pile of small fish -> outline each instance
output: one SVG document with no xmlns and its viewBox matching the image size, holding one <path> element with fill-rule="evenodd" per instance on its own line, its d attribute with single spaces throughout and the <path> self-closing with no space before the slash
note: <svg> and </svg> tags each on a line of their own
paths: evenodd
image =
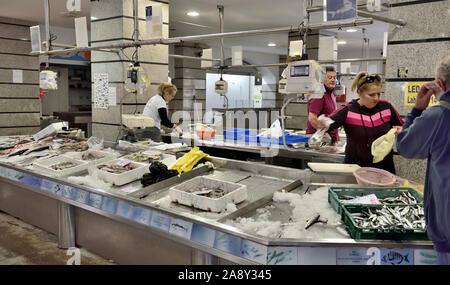
<svg viewBox="0 0 450 285">
<path fill-rule="evenodd" d="M 13 148 L 17 145 L 20 144 L 25 143 L 27 142 L 23 142 L 23 139 L 19 137 L 0 137 L 0 153 L 5 150 L 7 150 Z M 26 141 L 29 142 L 31 141 Z"/>
<path fill-rule="evenodd" d="M 133 166 L 131 163 L 124 166 L 118 165 L 119 164 L 105 165 L 107 164 L 98 165 L 97 168 L 103 171 L 104 171 L 115 174 L 120 174 L 134 169 L 137 167 Z"/>
<path fill-rule="evenodd" d="M 67 162 L 67 161 L 65 162 L 61 162 L 50 166 L 51 169 L 59 171 L 70 168 L 77 166 L 78 165 L 72 162 Z"/>
<path fill-rule="evenodd" d="M 82 141 L 78 142 L 76 141 L 72 141 L 74 142 L 67 142 L 62 144 L 58 149 L 59 151 L 64 152 L 74 151 L 75 152 L 79 152 L 88 150 L 89 147 L 87 142 L 86 141 Z"/>
<path fill-rule="evenodd" d="M 353 213 L 351 214 L 357 226 L 364 228 L 380 228 L 384 230 L 393 229 L 425 229 L 424 208 L 420 206 L 390 207 L 384 206 L 380 209 L 370 210 L 370 207 L 367 211 L 363 210 L 359 213 Z"/>
<path fill-rule="evenodd" d="M 407 205 L 412 204 L 416 204 L 418 203 L 415 197 L 408 192 L 404 193 L 401 193 L 401 195 L 396 197 L 387 198 L 381 199 L 379 199 L 380 202 L 384 204 L 405 204 Z"/>
<path fill-rule="evenodd" d="M 402 192 L 399 196 L 395 197 L 390 197 L 381 199 L 379 197 L 378 200 L 381 204 L 403 204 L 407 205 L 416 204 L 418 203 L 416 199 L 413 195 L 408 192 Z M 341 195 L 343 196 L 339 196 L 341 202 L 345 202 L 345 201 L 354 199 L 363 196 L 357 196 Z"/>
<path fill-rule="evenodd" d="M 5 149 L 1 151 L 0 152 L 0 156 L 6 155 L 17 154 L 21 154 L 26 151 L 27 151 L 29 147 L 33 144 L 27 143 L 23 144 L 18 144 L 11 148 Z"/>
<path fill-rule="evenodd" d="M 150 154 L 143 152 L 135 152 L 137 153 L 130 154 L 125 156 L 125 158 L 138 162 L 147 162 L 157 160 L 161 159 L 160 158 L 161 152 L 154 152 L 154 154 Z"/>
<path fill-rule="evenodd" d="M 226 194 L 224 190 L 220 189 L 210 189 L 206 187 L 202 187 L 200 188 L 195 190 L 190 193 L 193 194 L 210 198 L 215 199 L 221 198 L 222 197 Z"/>
</svg>

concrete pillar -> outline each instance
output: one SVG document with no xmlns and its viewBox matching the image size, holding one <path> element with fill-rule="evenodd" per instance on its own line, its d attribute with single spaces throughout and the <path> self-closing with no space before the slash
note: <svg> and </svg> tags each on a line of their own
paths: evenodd
<svg viewBox="0 0 450 285">
<path fill-rule="evenodd" d="M 206 70 L 201 70 L 201 61 L 197 60 L 175 58 L 175 73 L 172 82 L 177 86 L 178 91 L 174 99 L 169 104 L 169 115 L 170 115 L 177 111 L 188 111 L 193 122 L 194 119 L 194 104 L 201 104 L 201 116 L 200 120 L 203 120 L 206 106 Z M 182 55 L 199 57 L 204 48 L 208 48 L 207 46 L 195 43 L 184 43 L 179 45 L 176 45 L 174 50 L 176 55 Z"/>
<path fill-rule="evenodd" d="M 434 79 L 436 66 L 443 56 L 449 53 L 450 49 L 450 23 L 448 15 L 449 1 L 416 1 L 394 0 L 390 2 L 390 17 L 394 18 L 403 19 L 408 23 L 403 27 L 397 27 L 393 25 L 389 25 L 389 34 L 387 51 L 386 70 L 385 99 L 392 103 L 399 113 L 404 117 L 412 108 L 412 106 L 404 106 L 404 93 L 405 83 L 412 82 L 430 81 Z M 426 164 L 426 160 L 408 160 L 396 155 L 395 160 L 398 175 L 424 184 Z M 406 67 L 408 70 L 407 78 L 399 78 L 397 72 L 400 67 Z"/>
<path fill-rule="evenodd" d="M 34 134 L 40 130 L 40 121 L 41 103 L 39 95 L 39 63 L 37 57 L 28 55 L 31 51 L 31 46 L 29 30 L 30 24 L 25 22 L 6 18 L 0 18 L 0 124 L 0 136 L 13 135 Z M 13 75 L 15 69 L 22 74 L 22 81 L 13 81 Z"/>
<path fill-rule="evenodd" d="M 108 141 L 116 141 L 120 126 L 120 112 L 119 103 L 123 97 L 123 114 L 133 114 L 136 109 L 138 113 L 142 113 L 144 106 L 151 97 L 155 95 L 159 83 L 168 81 L 168 45 L 149 45 L 138 48 L 138 54 L 140 65 L 149 75 L 150 85 L 142 94 L 138 92 L 137 98 L 134 94 L 128 93 L 125 89 L 126 70 L 131 62 L 131 58 L 136 48 L 128 48 L 118 54 L 93 51 L 91 57 L 92 82 L 96 73 L 108 73 L 110 87 L 116 87 L 116 96 L 117 106 L 110 106 L 107 110 L 95 108 L 92 101 L 92 130 L 93 136 L 102 137 Z M 91 42 L 92 46 L 132 41 L 134 29 L 133 14 L 133 1 L 111 0 L 104 0 L 91 2 L 91 17 L 97 18 L 91 21 Z M 145 6 L 153 4 L 161 4 L 163 8 L 163 37 L 168 37 L 169 23 L 169 1 L 149 1 L 139 0 L 139 27 L 140 39 L 146 39 Z"/>
<path fill-rule="evenodd" d="M 301 130 L 306 130 L 307 124 L 307 102 L 298 102 L 292 101 L 286 108 L 285 115 L 290 117 L 285 120 L 285 125 L 286 129 Z M 306 46 L 306 52 L 309 60 L 318 60 L 319 50 L 319 35 L 317 31 L 313 31 L 307 35 Z M 303 36 L 298 32 L 290 32 L 288 38 L 289 42 L 296 40 L 303 39 Z M 280 57 L 280 61 L 286 62 L 285 57 Z M 282 71 L 283 71 L 285 67 L 280 68 L 280 76 Z"/>
</svg>

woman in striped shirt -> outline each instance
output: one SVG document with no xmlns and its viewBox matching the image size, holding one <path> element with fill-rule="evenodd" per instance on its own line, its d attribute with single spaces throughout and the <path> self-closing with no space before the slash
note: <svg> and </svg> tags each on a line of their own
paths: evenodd
<svg viewBox="0 0 450 285">
<path fill-rule="evenodd" d="M 355 99 L 339 108 L 329 116 L 335 122 L 327 129 L 330 131 L 343 126 L 347 137 L 347 143 L 345 153 L 345 163 L 352 163 L 357 164 L 363 167 L 374 167 L 383 169 L 395 174 L 395 169 L 392 150 L 381 162 L 373 163 L 373 157 L 371 154 L 371 145 L 376 139 L 385 134 L 393 127 L 397 128 L 396 134 L 399 133 L 404 122 L 396 110 L 388 101 L 380 100 L 381 90 L 382 86 L 381 79 L 378 75 L 370 75 L 366 72 L 360 72 L 353 81 L 351 87 L 352 91 L 356 90 L 360 99 Z"/>
</svg>

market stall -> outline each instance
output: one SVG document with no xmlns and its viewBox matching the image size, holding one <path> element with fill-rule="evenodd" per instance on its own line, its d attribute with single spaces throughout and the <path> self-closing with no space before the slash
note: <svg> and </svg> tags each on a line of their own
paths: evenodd
<svg viewBox="0 0 450 285">
<path fill-rule="evenodd" d="M 207 156 L 201 164 L 189 171 L 181 171 L 178 175 L 144 186 L 140 180 L 143 174 L 136 177 L 113 183 L 100 179 L 88 180 L 96 172 L 88 167 L 76 174 L 58 177 L 39 170 L 25 157 L 18 155 L 4 158 L 0 164 L 0 209 L 58 236 L 60 247 L 80 246 L 122 264 L 422 264 L 435 263 L 435 254 L 432 243 L 424 238 L 424 231 L 418 223 L 415 236 L 404 230 L 394 240 L 367 238 L 353 239 L 347 223 L 329 201 L 331 187 L 345 187 L 358 186 L 352 174 L 329 174 Z M 218 205 L 204 204 L 198 197 L 211 195 L 235 184 L 246 190 L 243 200 L 237 196 Z M 191 195 L 176 196 L 174 191 L 198 178 L 209 179 L 226 186 L 215 189 L 201 188 Z M 86 153 L 82 146 L 84 141 L 59 143 L 59 147 L 53 147 L 61 138 L 54 138 L 47 153 L 59 152 L 69 146 Z M 99 164 L 112 166 L 112 162 L 130 153 L 121 149 L 102 149 L 117 157 Z M 195 149 L 190 152 L 189 160 L 196 160 L 199 153 Z M 178 165 L 170 163 L 174 168 L 187 170 L 185 162 Z M 399 177 L 394 186 L 402 186 L 404 181 Z M 36 158 L 42 163 L 52 158 Z M 182 197 L 190 199 L 187 204 L 181 201 Z M 161 161 L 173 159 L 161 156 Z"/>
</svg>

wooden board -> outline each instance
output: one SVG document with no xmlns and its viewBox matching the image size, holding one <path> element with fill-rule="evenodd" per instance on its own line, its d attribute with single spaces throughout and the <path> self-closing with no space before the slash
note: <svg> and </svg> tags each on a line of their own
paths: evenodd
<svg viewBox="0 0 450 285">
<path fill-rule="evenodd" d="M 336 173 L 353 173 L 356 169 L 360 168 L 360 166 L 356 164 L 350 164 L 330 163 L 319 163 L 309 162 L 308 165 L 311 169 L 311 170 L 315 172 Z"/>
</svg>

